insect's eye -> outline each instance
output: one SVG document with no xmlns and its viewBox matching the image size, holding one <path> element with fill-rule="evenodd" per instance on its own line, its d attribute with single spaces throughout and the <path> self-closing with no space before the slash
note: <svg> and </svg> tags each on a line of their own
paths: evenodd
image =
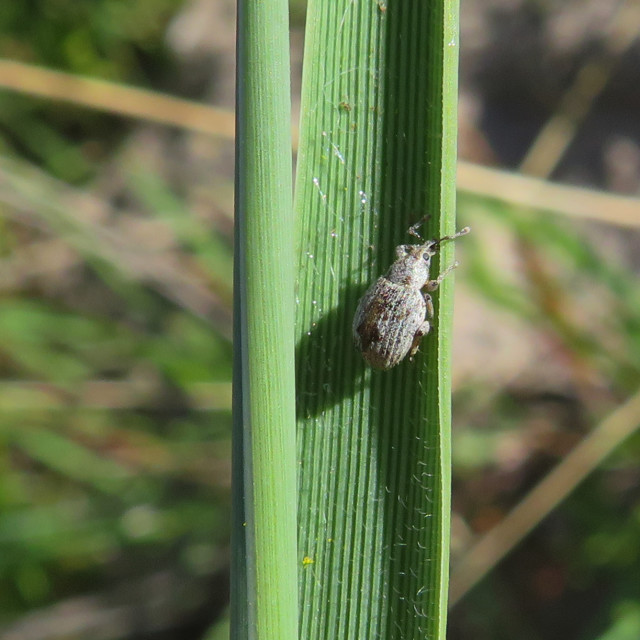
<svg viewBox="0 0 640 640">
<path fill-rule="evenodd" d="M 423 260 L 424 258 L 425 262 L 429 262 L 431 257 L 431 254 L 427 252 L 426 251 L 423 255 Z"/>
</svg>

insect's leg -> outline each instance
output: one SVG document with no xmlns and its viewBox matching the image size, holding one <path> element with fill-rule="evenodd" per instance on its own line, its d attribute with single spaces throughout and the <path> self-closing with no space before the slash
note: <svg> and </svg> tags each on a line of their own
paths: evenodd
<svg viewBox="0 0 640 640">
<path fill-rule="evenodd" d="M 425 302 L 426 308 L 426 318 L 429 319 L 433 318 L 434 314 L 434 309 L 432 297 L 427 293 L 423 291 L 422 294 Z"/>
<path fill-rule="evenodd" d="M 409 357 L 412 358 L 417 351 L 421 340 L 425 335 L 429 333 L 431 326 L 429 321 L 425 320 L 420 326 L 417 330 L 414 336 L 411 348 L 409 352 Z"/>
<path fill-rule="evenodd" d="M 460 264 L 456 261 L 449 267 L 439 275 L 436 279 L 428 281 L 423 288 L 427 291 L 432 291 L 436 290 L 447 275 L 457 267 Z"/>
</svg>

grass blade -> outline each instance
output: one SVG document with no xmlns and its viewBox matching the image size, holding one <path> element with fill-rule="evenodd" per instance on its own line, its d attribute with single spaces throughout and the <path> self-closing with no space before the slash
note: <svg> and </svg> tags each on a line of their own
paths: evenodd
<svg viewBox="0 0 640 640">
<path fill-rule="evenodd" d="M 236 214 L 234 376 L 234 494 L 231 638 L 286 639 L 297 638 L 295 425 L 293 347 L 294 298 L 293 293 L 292 181 L 288 44 L 288 8 L 285 0 L 262 2 L 247 0 L 238 3 L 236 166 Z"/>
<path fill-rule="evenodd" d="M 352 344 L 351 323 L 357 302 L 367 285 L 390 266 L 395 245 L 408 242 L 407 229 L 429 211 L 431 218 L 423 231 L 426 236 L 444 235 L 454 230 L 457 74 L 457 7 L 455 2 L 355 3 L 344 0 L 312 0 L 308 7 L 301 127 L 295 209 L 302 220 L 298 296 L 298 406 L 301 471 L 299 512 L 301 568 L 301 637 L 306 640 L 368 638 L 445 638 L 450 496 L 450 368 L 451 276 L 436 295 L 436 324 L 413 362 L 407 360 L 391 371 L 379 373 L 366 368 Z M 434 270 L 451 264 L 453 247 L 447 247 Z"/>
</svg>

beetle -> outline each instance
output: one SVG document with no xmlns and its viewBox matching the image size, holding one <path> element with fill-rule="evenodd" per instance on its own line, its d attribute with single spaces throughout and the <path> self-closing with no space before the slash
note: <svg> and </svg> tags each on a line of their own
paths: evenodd
<svg viewBox="0 0 640 640">
<path fill-rule="evenodd" d="M 365 293 L 360 300 L 353 320 L 353 334 L 355 343 L 367 364 L 376 369 L 388 370 L 400 363 L 406 356 L 413 357 L 417 351 L 421 340 L 431 329 L 430 319 L 434 316 L 433 302 L 429 292 L 436 290 L 447 275 L 459 265 L 456 261 L 435 279 L 430 279 L 431 258 L 439 251 L 441 244 L 467 234 L 471 228 L 466 227 L 454 234 L 416 244 L 400 245 L 396 247 L 396 259 L 385 275 L 379 278 Z M 419 223 L 409 228 L 409 233 L 421 239 L 416 230 Z"/>
</svg>

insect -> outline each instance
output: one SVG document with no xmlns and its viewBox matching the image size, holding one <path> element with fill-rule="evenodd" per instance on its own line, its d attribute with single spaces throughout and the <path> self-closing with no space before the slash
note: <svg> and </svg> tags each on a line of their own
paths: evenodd
<svg viewBox="0 0 640 640">
<path fill-rule="evenodd" d="M 428 333 L 431 327 L 429 320 L 433 317 L 434 311 L 432 299 L 428 292 L 436 290 L 446 276 L 458 266 L 457 262 L 446 269 L 435 279 L 430 279 L 431 258 L 439 251 L 441 244 L 467 234 L 471 228 L 466 227 L 453 235 L 426 241 L 421 244 L 400 245 L 395 248 L 397 258 L 385 275 L 379 278 L 366 292 L 360 300 L 354 317 L 353 332 L 355 343 L 367 363 L 374 368 L 386 370 L 395 366 L 407 356 L 415 355 L 422 337 Z M 422 240 L 416 230 L 420 222 L 409 229 L 409 233 Z"/>
</svg>

